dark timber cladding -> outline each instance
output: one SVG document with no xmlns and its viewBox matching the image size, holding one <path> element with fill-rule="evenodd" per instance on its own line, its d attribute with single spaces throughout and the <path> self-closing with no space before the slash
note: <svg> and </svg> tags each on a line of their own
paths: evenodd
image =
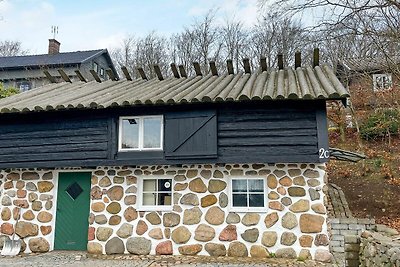
<svg viewBox="0 0 400 267">
<path fill-rule="evenodd" d="M 243 163 L 264 162 L 268 163 L 313 162 L 323 162 L 328 159 L 319 159 L 318 150 L 321 148 L 328 149 L 327 142 L 325 100 L 300 101 L 282 100 L 242 103 L 197 104 L 174 106 L 149 106 L 96 110 L 70 111 L 4 115 L 0 117 L 0 168 L 19 167 L 23 168 L 38 167 L 98 166 L 206 163 Z M 154 114 L 164 115 L 164 152 L 118 152 L 117 144 L 119 116 L 151 115 Z"/>
</svg>

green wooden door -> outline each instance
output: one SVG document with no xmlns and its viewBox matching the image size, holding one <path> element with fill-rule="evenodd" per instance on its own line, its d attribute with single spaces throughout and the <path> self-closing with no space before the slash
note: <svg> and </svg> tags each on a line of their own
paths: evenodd
<svg viewBox="0 0 400 267">
<path fill-rule="evenodd" d="M 83 172 L 71 172 L 69 173 L 60 173 L 59 176 L 58 186 L 56 219 L 55 232 L 55 242 L 54 247 L 58 250 L 87 250 L 88 234 L 88 222 L 90 199 L 90 193 L 91 173 Z"/>
</svg>

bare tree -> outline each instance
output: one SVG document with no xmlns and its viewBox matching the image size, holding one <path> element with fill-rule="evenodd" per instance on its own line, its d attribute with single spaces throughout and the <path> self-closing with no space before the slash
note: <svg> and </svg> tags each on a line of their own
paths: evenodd
<svg viewBox="0 0 400 267">
<path fill-rule="evenodd" d="M 28 52 L 25 50 L 23 50 L 21 42 L 17 41 L 7 40 L 3 40 L 5 41 L 0 41 L 0 56 L 13 56 L 24 55 Z"/>
</svg>

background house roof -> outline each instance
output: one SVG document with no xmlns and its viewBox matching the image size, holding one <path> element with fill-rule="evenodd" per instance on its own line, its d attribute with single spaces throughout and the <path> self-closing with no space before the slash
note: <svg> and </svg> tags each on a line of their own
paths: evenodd
<svg viewBox="0 0 400 267">
<path fill-rule="evenodd" d="M 9 113 L 72 109 L 94 109 L 120 106 L 178 104 L 183 103 L 263 100 L 286 99 L 345 99 L 349 94 L 337 78 L 331 68 L 327 66 L 317 66 L 313 68 L 309 67 L 288 68 L 277 70 L 272 70 L 254 73 L 241 73 L 235 74 L 198 76 L 186 78 L 179 78 L 173 77 L 162 80 L 156 79 L 147 80 L 143 79 L 114 81 L 110 80 L 100 83 L 94 81 L 86 83 L 82 82 L 49 84 L 40 88 L 9 97 L 0 100 L 0 113 Z"/>
<path fill-rule="evenodd" d="M 400 64 L 400 56 L 395 56 L 387 57 L 381 56 L 383 57 L 371 57 L 355 58 L 341 59 L 338 64 L 344 67 L 347 71 L 364 72 L 368 72 L 389 69 L 395 65 Z"/>
</svg>

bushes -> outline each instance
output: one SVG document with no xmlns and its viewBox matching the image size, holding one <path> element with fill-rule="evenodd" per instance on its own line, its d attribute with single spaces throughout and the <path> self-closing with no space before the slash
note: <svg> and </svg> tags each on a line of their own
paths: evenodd
<svg viewBox="0 0 400 267">
<path fill-rule="evenodd" d="M 374 139 L 378 137 L 384 137 L 394 135 L 399 135 L 400 119 L 400 113 L 399 109 L 380 109 L 374 113 L 369 115 L 364 123 L 361 124 L 360 129 L 360 133 L 362 138 L 367 140 Z"/>
</svg>

